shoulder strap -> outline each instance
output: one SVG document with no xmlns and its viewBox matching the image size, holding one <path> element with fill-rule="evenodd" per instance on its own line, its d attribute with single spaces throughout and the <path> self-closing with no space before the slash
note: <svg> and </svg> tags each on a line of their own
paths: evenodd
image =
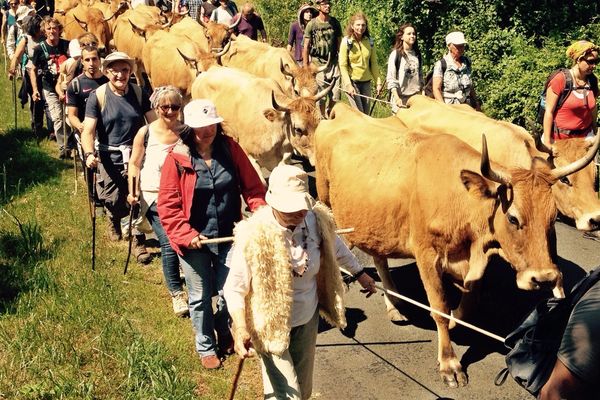
<svg viewBox="0 0 600 400">
<path fill-rule="evenodd" d="M 106 99 L 107 83 L 104 84 L 99 86 L 96 90 L 96 94 L 99 107 L 101 112 L 104 110 Z"/>
<path fill-rule="evenodd" d="M 147 124 L 143 127 L 145 127 L 144 140 L 144 148 L 147 148 L 148 143 L 149 139 L 149 124 Z"/>
<path fill-rule="evenodd" d="M 71 83 L 73 90 L 74 94 L 78 95 L 80 91 L 80 88 L 78 76 L 72 79 Z"/>
<path fill-rule="evenodd" d="M 573 81 L 570 73 L 568 69 L 564 68 L 560 69 L 560 71 L 563 75 L 565 79 L 565 84 L 561 92 L 558 97 L 556 106 L 555 110 L 558 110 L 564 103 L 573 89 Z"/>
<path fill-rule="evenodd" d="M 570 293 L 566 296 L 569 300 L 571 306 L 574 307 L 579 300 L 587 293 L 592 286 L 596 284 L 600 278 L 600 268 L 596 268 L 574 286 Z"/>
<path fill-rule="evenodd" d="M 395 63 L 396 80 L 400 79 L 399 78 L 399 74 L 400 64 L 401 62 L 399 52 L 397 48 L 395 51 L 395 58 L 394 65 Z"/>
<path fill-rule="evenodd" d="M 45 55 L 46 59 L 49 59 L 49 52 L 46 44 L 45 41 L 41 41 L 40 43 L 40 47 L 41 47 Z"/>
<path fill-rule="evenodd" d="M 444 74 L 447 68 L 447 63 L 445 59 L 445 58 L 442 57 L 441 62 L 442 75 Z"/>
</svg>

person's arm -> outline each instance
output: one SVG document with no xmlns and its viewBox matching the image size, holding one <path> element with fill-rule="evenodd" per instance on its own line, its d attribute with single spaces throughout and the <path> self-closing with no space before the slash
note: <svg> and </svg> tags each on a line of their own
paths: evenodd
<svg viewBox="0 0 600 400">
<path fill-rule="evenodd" d="M 260 179 L 257 172 L 253 167 L 247 156 L 237 142 L 230 138 L 226 137 L 227 142 L 230 147 L 232 156 L 240 182 L 241 194 L 251 212 L 266 204 L 265 200 L 266 190 Z"/>
<path fill-rule="evenodd" d="M 311 45 L 311 40 L 310 38 L 311 34 L 312 24 L 309 22 L 305 28 L 305 31 L 303 41 L 304 41 L 303 46 L 302 56 L 303 58 L 303 66 L 307 67 L 309 65 L 310 61 L 309 56 Z"/>
<path fill-rule="evenodd" d="M 295 25 L 293 22 L 290 26 L 288 36 L 287 46 L 286 47 L 287 51 L 291 53 L 295 42 L 295 28 L 294 30 Z"/>
<path fill-rule="evenodd" d="M 369 61 L 370 65 L 371 73 L 374 78 L 376 82 L 376 95 L 378 95 L 381 91 L 382 87 L 382 83 L 380 75 L 379 67 L 377 61 L 375 48 L 371 46 L 370 53 L 370 59 Z"/>
<path fill-rule="evenodd" d="M 542 139 L 544 144 L 549 148 L 551 147 L 552 130 L 554 119 L 554 111 L 556 107 L 558 99 L 558 94 L 556 94 L 550 86 L 546 92 L 545 107 L 545 111 L 543 121 L 543 135 Z"/>
<path fill-rule="evenodd" d="M 340 47 L 340 51 L 338 57 L 338 64 L 340 69 L 341 77 L 341 87 L 346 91 L 349 96 L 355 95 L 355 91 L 352 84 L 349 70 L 351 67 L 349 64 L 349 55 L 348 42 L 347 40 L 343 40 Z"/>
<path fill-rule="evenodd" d="M 145 153 L 145 140 L 149 127 L 146 125 L 139 129 L 134 138 L 132 149 L 128 165 L 128 191 L 127 200 L 131 205 L 135 204 L 139 201 L 140 193 L 140 174 L 142 163 Z M 135 176 L 137 180 L 135 190 L 133 186 L 133 179 Z M 137 196 L 132 196 L 134 192 Z"/>
<path fill-rule="evenodd" d="M 100 114 L 99 106 L 97 100 L 96 93 L 92 92 L 88 98 L 86 105 L 85 117 L 83 123 L 83 127 L 81 135 L 81 144 L 84 155 L 84 161 L 88 168 L 95 168 L 100 160 L 95 153 L 94 144 L 96 134 L 97 118 Z"/>
<path fill-rule="evenodd" d="M 367 293 L 367 297 L 369 297 L 376 292 L 375 283 L 372 277 L 365 273 L 362 266 L 360 266 L 356 258 L 341 239 L 336 235 L 335 243 L 336 259 L 340 266 L 344 267 L 357 278 L 357 280 L 363 288 L 365 293 Z"/>
<path fill-rule="evenodd" d="M 433 94 L 435 99 L 439 101 L 444 102 L 442 91 L 442 87 L 444 71 L 442 71 L 441 64 L 440 60 L 435 63 L 433 75 L 432 80 L 432 88 Z"/>
<path fill-rule="evenodd" d="M 26 49 L 27 40 L 23 39 L 18 44 L 13 55 L 13 56 L 10 61 L 10 66 L 8 71 L 9 75 L 9 77 L 13 77 L 16 75 L 16 71 L 17 65 L 22 57 Z"/>
<path fill-rule="evenodd" d="M 388 90 L 394 89 L 399 87 L 399 83 L 397 79 L 397 73 L 395 64 L 396 50 L 392 50 L 388 58 L 386 76 L 386 85 Z"/>
<path fill-rule="evenodd" d="M 37 79 L 37 67 L 33 64 L 28 70 L 32 88 L 32 94 L 31 96 L 33 101 L 41 101 L 41 95 L 39 91 Z"/>
<path fill-rule="evenodd" d="M 543 387 L 539 395 L 538 400 L 551 400 L 572 399 L 576 399 L 579 392 L 584 385 L 582 381 L 577 376 L 573 375 L 565 365 L 558 358 L 550 377 Z"/>
</svg>

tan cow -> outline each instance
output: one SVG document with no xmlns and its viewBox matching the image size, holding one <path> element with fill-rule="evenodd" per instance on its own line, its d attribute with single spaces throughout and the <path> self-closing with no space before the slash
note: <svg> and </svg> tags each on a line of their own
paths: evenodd
<svg viewBox="0 0 600 400">
<path fill-rule="evenodd" d="M 201 24 L 189 17 L 185 17 L 172 25 L 171 32 L 177 33 L 186 36 L 199 46 L 198 47 L 202 50 L 208 52 L 215 50 L 222 50 L 229 41 L 232 31 L 230 27 L 226 25 L 213 22 L 203 23 Z"/>
<path fill-rule="evenodd" d="M 318 99 L 326 94 L 331 87 L 312 97 L 289 97 L 276 82 L 270 79 L 256 77 L 246 72 L 230 68 L 214 66 L 197 77 L 192 86 L 192 98 L 210 98 L 215 104 L 219 113 L 224 119 L 224 127 L 227 134 L 235 138 L 250 157 L 253 158 L 253 162 L 270 171 L 279 163 L 288 159 L 294 149 L 314 163 L 313 134 L 319 122 L 319 114 L 315 104 Z"/>
<path fill-rule="evenodd" d="M 409 101 L 409 109 L 400 109 L 396 116 L 410 128 L 420 129 L 429 133 L 444 133 L 456 136 L 477 150 L 481 147 L 481 132 L 487 133 L 491 157 L 505 165 L 529 168 L 534 157 L 542 157 L 558 167 L 566 165 L 582 157 L 592 145 L 592 141 L 581 139 L 559 140 L 555 145 L 553 157 L 538 150 L 534 138 L 523 128 L 507 122 L 493 120 L 480 113 L 467 109 L 447 105 L 424 96 L 414 96 Z M 577 229 L 587 231 L 600 228 L 600 202 L 595 187 L 596 166 L 591 163 L 582 170 L 568 177 L 561 179 L 552 189 L 558 209 L 561 213 L 574 221 Z"/>
<path fill-rule="evenodd" d="M 145 70 L 149 77 L 153 87 L 172 85 L 178 88 L 184 96 L 184 102 L 187 103 L 191 97 L 191 90 L 192 84 L 199 73 L 208 70 L 210 66 L 215 65 L 220 53 L 214 54 L 203 51 L 188 37 L 180 34 L 164 31 L 158 31 L 149 39 L 144 47 L 142 55 Z M 165 60 L 169 60 L 167 68 Z"/>
<path fill-rule="evenodd" d="M 386 289 L 395 290 L 387 265 L 387 258 L 414 257 L 431 307 L 446 313 L 450 312 L 442 282 L 444 274 L 463 287 L 467 294 L 476 287 L 485 270 L 490 255 L 498 254 L 510 263 L 516 271 L 517 287 L 526 290 L 554 288 L 558 295 L 562 292 L 562 276 L 549 255 L 549 238 L 556 216 L 556 209 L 551 190 L 552 184 L 586 166 L 597 151 L 600 141 L 581 159 L 572 164 L 554 169 L 545 160 L 536 159 L 530 168 L 509 168 L 489 161 L 485 140 L 481 154 L 454 136 L 425 134 L 403 128 L 401 124 L 373 119 L 339 102 L 333 110 L 332 119 L 320 122 L 315 137 L 317 190 L 321 200 L 331 205 L 337 224 L 356 228 L 354 232 L 346 236 L 351 243 L 374 257 L 377 270 Z M 438 359 L 442 378 L 450 386 L 464 385 L 468 382 L 450 341 L 448 319 L 433 315 L 438 333 Z M 462 307 L 469 298 L 463 294 Z"/>
<path fill-rule="evenodd" d="M 260 77 L 273 79 L 288 93 L 294 93 L 304 96 L 311 96 L 316 94 L 318 87 L 315 78 L 317 72 L 327 67 L 318 68 L 313 66 L 305 67 L 299 67 L 290 53 L 284 48 L 273 47 L 268 44 L 255 41 L 244 35 L 240 35 L 232 39 L 230 50 L 222 58 L 223 65 L 244 70 Z"/>
<path fill-rule="evenodd" d="M 162 17 L 158 8 L 144 5 L 140 5 L 134 9 L 128 10 L 117 18 L 113 33 L 113 43 L 115 48 L 119 51 L 124 52 L 137 61 L 135 75 L 137 82 L 144 82 L 143 76 L 144 68 L 142 57 L 144 47 L 153 34 L 168 27 L 169 23 L 162 23 Z"/>
<path fill-rule="evenodd" d="M 102 53 L 105 51 L 112 38 L 111 31 L 106 19 L 101 10 L 80 4 L 76 7 L 71 9 L 65 14 L 64 37 L 68 40 L 74 39 L 87 32 L 94 34 L 98 39 L 98 50 Z"/>
</svg>

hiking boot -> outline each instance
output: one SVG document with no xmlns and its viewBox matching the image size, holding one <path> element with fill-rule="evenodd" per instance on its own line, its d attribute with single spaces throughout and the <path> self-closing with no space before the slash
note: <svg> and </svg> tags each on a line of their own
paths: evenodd
<svg viewBox="0 0 600 400">
<path fill-rule="evenodd" d="M 141 234 L 142 235 L 135 235 L 132 240 L 133 240 L 132 247 L 132 253 L 136 258 L 137 262 L 141 264 L 147 264 L 151 262 L 152 256 L 147 250 L 145 246 L 145 235 Z"/>
<path fill-rule="evenodd" d="M 181 317 L 185 316 L 190 314 L 189 313 L 188 300 L 185 292 L 180 292 L 172 297 L 172 303 L 174 312 L 177 317 Z"/>
<path fill-rule="evenodd" d="M 122 236 L 121 231 L 120 219 L 110 219 L 109 217 L 108 224 L 108 228 L 107 233 L 110 241 L 116 242 L 117 241 L 121 240 Z"/>
<path fill-rule="evenodd" d="M 202 356 L 201 359 L 202 366 L 206 369 L 217 369 L 221 367 L 221 363 L 219 359 L 216 355 L 210 355 L 206 356 Z"/>
</svg>

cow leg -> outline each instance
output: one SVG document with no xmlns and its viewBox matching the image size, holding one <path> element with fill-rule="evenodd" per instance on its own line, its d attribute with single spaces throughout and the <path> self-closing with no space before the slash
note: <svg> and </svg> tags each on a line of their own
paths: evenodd
<svg viewBox="0 0 600 400">
<path fill-rule="evenodd" d="M 387 258 L 383 257 L 374 257 L 373 258 L 376 269 L 385 289 L 396 292 L 397 290 L 390 273 Z M 400 322 L 407 321 L 407 318 L 399 312 L 397 308 L 401 303 L 401 301 L 395 297 L 393 298 L 386 294 L 384 298 L 385 300 L 387 312 L 389 319 L 394 322 Z"/>
<path fill-rule="evenodd" d="M 481 281 L 473 281 L 470 286 L 470 290 L 462 293 L 460 302 L 457 308 L 452 311 L 452 316 L 456 318 L 464 321 L 468 321 L 475 311 L 480 299 L 480 293 Z M 451 320 L 449 322 L 449 329 L 453 329 L 457 323 Z"/>
<path fill-rule="evenodd" d="M 438 335 L 438 361 L 440 374 L 445 384 L 451 387 L 465 386 L 468 381 L 466 374 L 462 371 L 462 367 L 458 358 L 455 353 L 450 339 L 449 328 L 449 320 L 436 314 L 431 314 L 436 324 Z M 415 254 L 421 278 L 424 285 L 429 303 L 432 308 L 447 314 L 450 312 L 443 287 L 442 280 L 442 268 L 433 249 L 419 251 Z"/>
</svg>

